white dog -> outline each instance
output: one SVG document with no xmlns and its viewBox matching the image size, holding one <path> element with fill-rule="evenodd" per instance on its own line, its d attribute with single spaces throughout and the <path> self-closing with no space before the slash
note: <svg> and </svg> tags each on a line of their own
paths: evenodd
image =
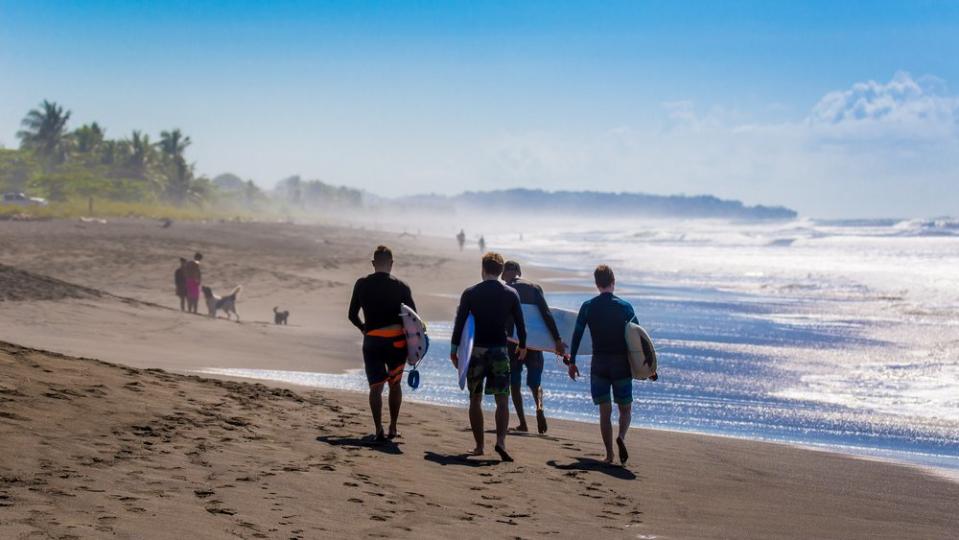
<svg viewBox="0 0 959 540">
<path fill-rule="evenodd" d="M 225 312 L 229 321 L 231 312 L 235 316 L 238 323 L 240 318 L 236 309 L 236 302 L 242 287 L 240 286 L 235 287 L 229 295 L 221 297 L 215 295 L 210 287 L 204 286 L 202 288 L 204 294 L 210 317 L 215 319 L 218 309 Z"/>
</svg>

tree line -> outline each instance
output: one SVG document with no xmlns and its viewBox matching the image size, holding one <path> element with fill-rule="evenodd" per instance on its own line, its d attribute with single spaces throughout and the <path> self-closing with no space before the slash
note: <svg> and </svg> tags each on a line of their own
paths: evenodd
<svg viewBox="0 0 959 540">
<path fill-rule="evenodd" d="M 95 121 L 70 130 L 69 123 L 71 112 L 55 102 L 45 100 L 27 113 L 17 134 L 20 144 L 19 150 L 2 150 L 0 157 L 0 180 L 5 190 L 27 190 L 44 195 L 55 202 L 75 197 L 98 196 L 117 200 L 165 202 L 181 205 L 188 203 L 202 203 L 213 195 L 211 182 L 206 177 L 196 177 L 193 164 L 189 162 L 185 154 L 192 140 L 178 129 L 162 131 L 158 140 L 153 142 L 148 134 L 136 129 L 124 138 L 108 138 L 105 129 Z"/>
<path fill-rule="evenodd" d="M 24 116 L 18 133 L 19 149 L 0 149 L 0 191 L 23 191 L 55 201 L 94 197 L 125 201 L 184 205 L 225 204 L 257 210 L 282 208 L 308 210 L 324 207 L 357 207 L 363 204 L 363 194 L 359 190 L 329 185 L 317 180 L 306 181 L 296 176 L 281 181 L 270 197 L 251 180 L 243 180 L 229 172 L 212 179 L 195 173 L 195 165 L 186 158 L 192 139 L 179 129 L 163 130 L 154 142 L 148 134 L 136 129 L 125 137 L 109 138 L 105 128 L 94 122 L 71 129 L 69 123 L 71 112 L 56 102 L 45 100 Z"/>
</svg>

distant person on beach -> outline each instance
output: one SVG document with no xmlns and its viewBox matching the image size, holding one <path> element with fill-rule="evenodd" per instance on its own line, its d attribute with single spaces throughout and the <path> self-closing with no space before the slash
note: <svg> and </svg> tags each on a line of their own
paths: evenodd
<svg viewBox="0 0 959 540">
<path fill-rule="evenodd" d="M 486 251 L 486 242 L 484 237 L 480 236 L 478 243 L 479 249 L 482 253 Z"/>
<path fill-rule="evenodd" d="M 188 313 L 198 313 L 198 303 L 200 296 L 200 292 L 202 281 L 201 263 L 203 256 L 201 253 L 197 252 L 192 260 L 188 261 L 184 264 L 184 277 L 186 286 L 187 306 Z"/>
<path fill-rule="evenodd" d="M 392 275 L 393 255 L 389 247 L 381 245 L 374 250 L 372 261 L 374 272 L 357 280 L 354 287 L 347 318 L 364 334 L 362 349 L 365 370 L 370 388 L 369 400 L 374 426 L 374 439 L 380 442 L 398 437 L 397 423 L 402 401 L 402 377 L 407 355 L 405 336 L 400 316 L 401 304 L 405 304 L 415 311 L 410 286 Z M 389 402 L 390 424 L 385 435 L 382 424 L 382 399 L 383 387 L 389 385 Z M 363 320 L 358 316 L 362 308 Z"/>
<path fill-rule="evenodd" d="M 578 349 L 586 327 L 590 330 L 593 348 L 590 376 L 590 385 L 593 402 L 599 406 L 601 434 L 606 450 L 605 463 L 613 463 L 612 430 L 611 416 L 613 400 L 619 407 L 619 428 L 616 440 L 621 464 L 625 464 L 628 459 L 628 453 L 625 442 L 631 420 L 632 402 L 632 375 L 627 353 L 628 349 L 625 338 L 625 327 L 628 322 L 638 323 L 633 307 L 627 302 L 614 295 L 615 279 L 612 269 L 605 265 L 598 265 L 594 272 L 594 280 L 600 294 L 582 304 L 578 314 L 571 346 L 571 355 L 568 367 L 569 375 L 574 381 L 579 374 L 575 361 Z"/>
<path fill-rule="evenodd" d="M 544 362 L 543 352 L 531 350 L 527 352 L 525 360 L 518 360 L 516 353 L 516 345 L 510 342 L 509 346 L 512 401 L 519 421 L 516 431 L 527 432 L 528 428 L 525 417 L 521 390 L 522 376 L 524 364 L 527 370 L 526 382 L 532 394 L 536 409 L 537 427 L 540 434 L 545 434 L 548 428 L 544 411 L 542 389 L 541 385 Z M 556 353 L 565 357 L 565 347 L 541 287 L 536 283 L 523 279 L 520 264 L 516 261 L 511 260 L 504 263 L 503 279 L 508 285 L 516 290 L 522 304 L 536 305 L 556 345 Z M 513 335 L 514 325 L 511 317 L 507 325 L 507 335 Z"/>
<path fill-rule="evenodd" d="M 515 356 L 522 361 L 526 356 L 526 329 L 517 291 L 498 280 L 504 268 L 504 258 L 496 253 L 486 253 L 482 258 L 482 282 L 463 291 L 458 307 L 452 337 L 451 362 L 458 368 L 459 362 L 468 360 L 458 358 L 457 349 L 469 314 L 474 316 L 474 344 L 467 373 L 467 384 L 470 396 L 469 417 L 476 446 L 470 454 L 474 456 L 484 455 L 484 421 L 482 405 L 484 395 L 493 395 L 495 400 L 496 444 L 494 448 L 503 461 L 514 461 L 505 448 L 509 417 L 510 363 L 507 347 L 506 326 L 511 316 L 515 324 L 519 343 Z"/>
<path fill-rule="evenodd" d="M 462 251 L 464 248 L 466 237 L 465 233 L 463 229 L 461 229 L 461 230 L 456 236 L 456 237 L 460 251 Z"/>
<path fill-rule="evenodd" d="M 174 271 L 174 279 L 176 295 L 179 298 L 181 311 L 186 311 L 187 305 L 187 292 L 186 279 L 184 274 L 185 270 L 186 259 L 181 257 L 179 260 L 180 263 L 178 268 Z"/>
</svg>

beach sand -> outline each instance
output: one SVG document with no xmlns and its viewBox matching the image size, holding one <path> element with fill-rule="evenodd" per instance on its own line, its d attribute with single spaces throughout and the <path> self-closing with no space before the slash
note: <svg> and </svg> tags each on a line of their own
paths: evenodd
<svg viewBox="0 0 959 540">
<path fill-rule="evenodd" d="M 499 464 L 493 457 L 466 459 L 461 455 L 472 443 L 464 410 L 405 403 L 399 444 L 373 448 L 362 439 L 371 430 L 365 395 L 199 378 L 186 373 L 208 367 L 285 369 L 334 372 L 359 367 L 359 334 L 344 318 L 353 280 L 369 271 L 369 255 L 375 243 L 386 242 L 396 251 L 396 273 L 411 284 L 422 315 L 429 320 L 449 320 L 459 292 L 479 279 L 477 248 L 460 253 L 452 241 L 327 226 L 243 223 L 177 223 L 166 229 L 151 221 L 123 220 L 106 224 L 67 222 L 0 222 L 0 341 L 0 413 L 0 538 L 212 538 L 499 537 L 728 538 L 951 538 L 959 534 L 959 485 L 914 468 L 773 444 L 650 430 L 633 430 L 629 443 L 634 458 L 628 468 L 605 468 L 596 463 L 602 454 L 596 425 L 553 420 L 548 436 L 512 436 L 508 443 L 517 463 Z M 171 279 L 177 257 L 203 251 L 205 279 L 219 293 L 241 283 L 240 324 L 179 313 Z M 527 268 L 528 275 L 555 289 L 562 274 Z M 291 310 L 290 326 L 272 325 L 272 306 Z"/>
</svg>

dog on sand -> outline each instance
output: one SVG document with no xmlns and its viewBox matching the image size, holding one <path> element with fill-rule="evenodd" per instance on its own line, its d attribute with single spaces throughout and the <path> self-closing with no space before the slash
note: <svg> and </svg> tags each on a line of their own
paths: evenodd
<svg viewBox="0 0 959 540">
<path fill-rule="evenodd" d="M 287 325 L 290 312 L 287 310 L 283 311 L 279 311 L 278 306 L 273 308 L 274 317 L 274 321 L 276 325 Z"/>
<path fill-rule="evenodd" d="M 203 285 L 202 290 L 204 294 L 210 317 L 215 319 L 218 311 L 222 310 L 226 315 L 228 320 L 231 319 L 231 313 L 236 316 L 236 321 L 239 322 L 240 318 L 236 308 L 237 299 L 242 287 L 240 286 L 235 287 L 232 292 L 228 295 L 221 297 L 214 294 L 211 288 Z"/>
</svg>

